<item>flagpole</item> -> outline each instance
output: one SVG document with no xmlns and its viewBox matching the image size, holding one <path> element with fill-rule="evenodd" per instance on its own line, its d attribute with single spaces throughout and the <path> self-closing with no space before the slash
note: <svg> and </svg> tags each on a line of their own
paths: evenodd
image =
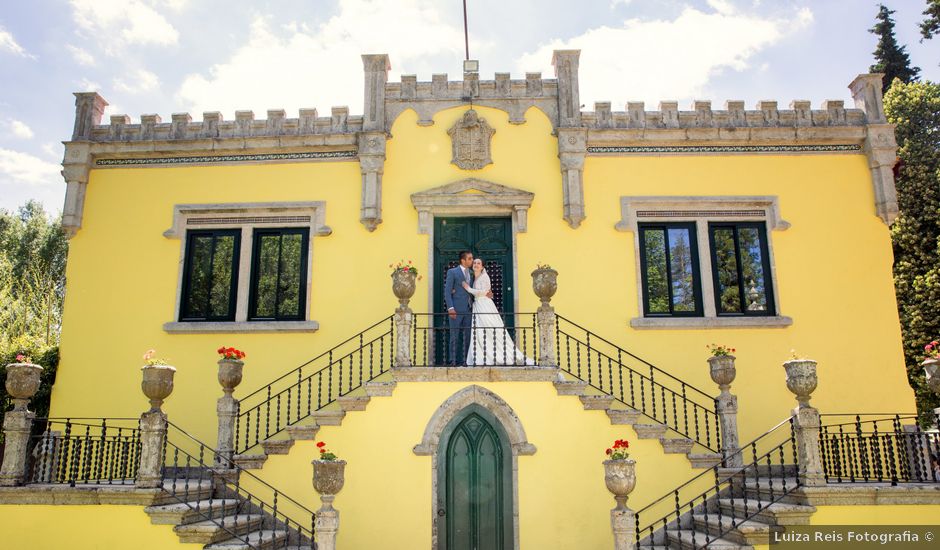
<svg viewBox="0 0 940 550">
<path fill-rule="evenodd" d="M 467 9 L 466 0 L 463 0 L 463 14 L 464 22 L 465 44 L 465 52 L 466 56 L 465 59 L 468 60 L 470 59 L 469 52 L 468 29 L 467 18 Z"/>
</svg>

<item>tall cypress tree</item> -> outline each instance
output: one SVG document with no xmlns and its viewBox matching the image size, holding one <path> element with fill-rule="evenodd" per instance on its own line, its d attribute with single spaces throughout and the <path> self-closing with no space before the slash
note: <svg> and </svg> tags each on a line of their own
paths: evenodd
<svg viewBox="0 0 940 550">
<path fill-rule="evenodd" d="M 900 215 L 892 228 L 895 261 L 894 275 L 908 379 L 915 392 L 919 411 L 924 413 L 939 405 L 940 399 L 927 389 L 921 362 L 925 357 L 924 345 L 934 340 L 940 340 L 940 316 L 936 306 L 940 301 L 940 85 L 929 82 L 895 83 L 884 97 L 884 107 L 889 122 L 896 124 L 899 162 L 896 168 L 896 184 Z"/>
<path fill-rule="evenodd" d="M 876 60 L 875 64 L 870 67 L 870 72 L 886 74 L 883 80 L 883 92 L 887 92 L 893 82 L 896 78 L 906 83 L 916 80 L 921 69 L 911 66 L 910 59 L 905 47 L 898 44 L 894 31 L 895 24 L 892 16 L 895 12 L 880 3 L 877 18 L 878 22 L 868 31 L 880 37 L 876 49 L 873 53 Z"/>
</svg>

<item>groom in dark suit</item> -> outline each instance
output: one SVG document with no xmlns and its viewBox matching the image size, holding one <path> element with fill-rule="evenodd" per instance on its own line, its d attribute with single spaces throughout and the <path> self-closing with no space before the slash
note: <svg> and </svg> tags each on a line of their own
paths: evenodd
<svg viewBox="0 0 940 550">
<path fill-rule="evenodd" d="M 470 268 L 473 262 L 473 254 L 469 251 L 461 251 L 459 257 L 459 265 L 448 270 L 445 278 L 444 289 L 444 298 L 449 318 L 449 365 L 465 365 L 470 342 L 470 334 L 472 323 L 472 295 L 463 288 L 464 281 L 472 286 L 473 275 Z"/>
</svg>

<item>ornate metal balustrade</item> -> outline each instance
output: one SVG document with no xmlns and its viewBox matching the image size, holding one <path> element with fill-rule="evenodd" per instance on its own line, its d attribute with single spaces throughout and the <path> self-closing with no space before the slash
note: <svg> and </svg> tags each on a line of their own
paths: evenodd
<svg viewBox="0 0 940 550">
<path fill-rule="evenodd" d="M 714 397 L 676 377 L 560 315 L 556 315 L 556 346 L 559 367 L 564 371 L 664 425 L 710 450 L 717 452 L 720 448 L 720 433 Z"/>
<path fill-rule="evenodd" d="M 936 430 L 923 431 L 917 423 L 917 415 L 909 414 L 822 414 L 824 422 L 821 427 L 820 444 L 825 478 L 828 483 L 875 483 L 884 482 L 893 485 L 900 483 L 937 483 L 940 479 L 940 435 Z"/>
<path fill-rule="evenodd" d="M 699 474 L 636 512 L 636 542 L 638 547 L 661 547 L 669 545 L 670 538 L 682 540 L 682 547 L 703 548 L 750 520 L 784 498 L 802 484 L 798 475 L 798 451 L 793 417 L 788 417 L 750 443 L 743 445 L 738 452 L 745 463 L 744 467 L 732 468 L 716 466 Z M 717 520 L 720 530 L 702 532 L 693 528 L 696 520 L 708 524 L 710 519 Z M 720 500 L 730 503 L 734 513 L 722 508 Z"/>
<path fill-rule="evenodd" d="M 464 322 L 466 328 L 450 329 L 450 318 L 447 313 L 414 313 L 410 342 L 413 366 L 444 366 L 448 365 L 471 366 L 534 366 L 538 358 L 538 328 L 535 313 L 497 314 L 461 314 L 457 316 L 457 322 Z M 503 320 L 503 327 L 491 327 L 494 318 Z"/>
<path fill-rule="evenodd" d="M 336 401 L 338 397 L 346 395 L 389 369 L 394 355 L 392 317 L 386 317 L 352 337 L 324 352 L 241 399 L 235 425 L 235 453 L 241 453 L 255 446 L 289 426 L 297 423 Z"/>
<path fill-rule="evenodd" d="M 33 420 L 33 430 L 28 447 L 26 477 L 26 482 L 33 484 L 67 484 L 73 487 L 82 484 L 134 484 L 139 462 L 140 444 L 139 420 L 135 418 L 38 418 Z"/>
</svg>

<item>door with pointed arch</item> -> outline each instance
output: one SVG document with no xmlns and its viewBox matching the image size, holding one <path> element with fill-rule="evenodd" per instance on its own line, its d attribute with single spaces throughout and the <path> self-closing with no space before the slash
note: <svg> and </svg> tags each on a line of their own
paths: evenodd
<svg viewBox="0 0 940 550">
<path fill-rule="evenodd" d="M 466 411 L 456 417 L 444 432 L 438 458 L 444 467 L 439 469 L 437 514 L 438 518 L 438 550 L 509 550 L 513 549 L 511 454 L 506 433 L 496 418 L 481 407 L 469 407 Z"/>
</svg>

